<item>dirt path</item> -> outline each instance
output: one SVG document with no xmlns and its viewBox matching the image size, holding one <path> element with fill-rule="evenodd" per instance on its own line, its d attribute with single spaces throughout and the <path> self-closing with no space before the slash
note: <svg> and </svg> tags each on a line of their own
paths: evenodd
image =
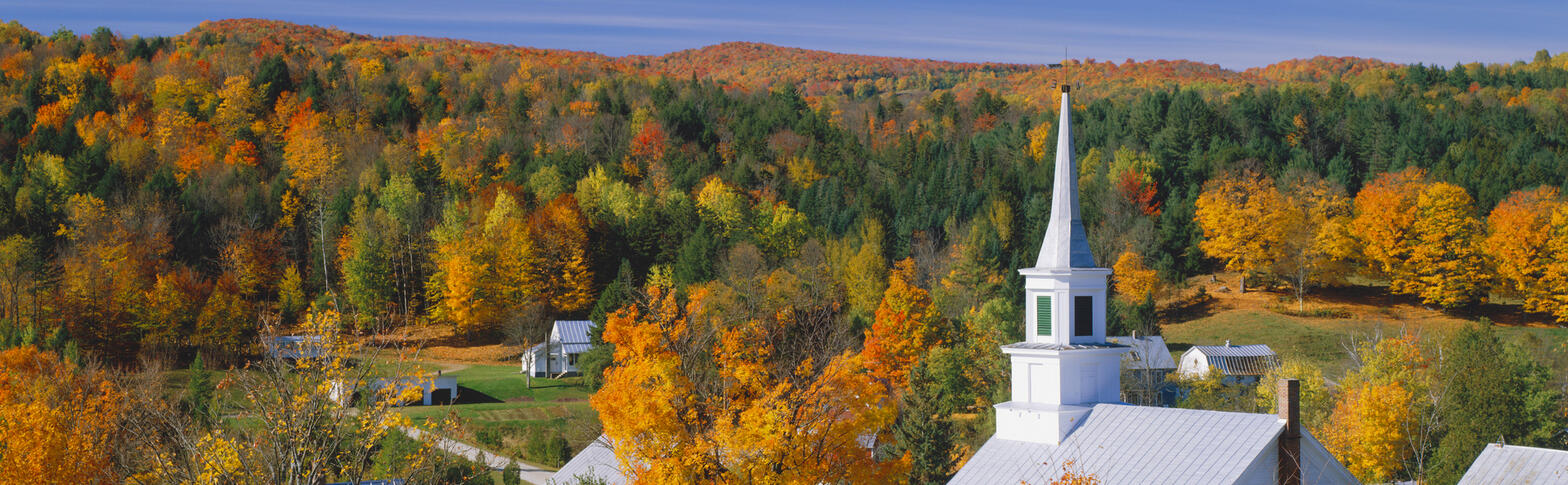
<svg viewBox="0 0 1568 485">
<path fill-rule="evenodd" d="M 503 471 L 510 465 L 516 465 L 520 470 L 520 478 L 529 483 L 541 485 L 545 484 L 554 476 L 554 471 L 545 469 L 522 461 L 514 460 L 480 449 L 471 445 L 447 438 L 437 438 L 435 446 L 442 451 L 463 457 L 482 464 L 492 470 Z M 418 440 L 423 436 L 424 432 L 416 428 L 408 427 L 398 428 L 413 439 Z"/>
</svg>

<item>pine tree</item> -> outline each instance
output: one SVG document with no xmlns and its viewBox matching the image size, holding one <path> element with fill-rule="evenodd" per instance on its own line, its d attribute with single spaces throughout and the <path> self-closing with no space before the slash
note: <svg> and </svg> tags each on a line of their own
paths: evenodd
<svg viewBox="0 0 1568 485">
<path fill-rule="evenodd" d="M 213 399 L 216 386 L 213 380 L 211 371 L 206 369 L 201 355 L 199 352 L 189 367 L 188 381 L 183 401 L 192 420 L 202 426 L 211 426 L 216 418 L 212 408 Z"/>
<path fill-rule="evenodd" d="M 909 375 L 909 388 L 900 399 L 900 414 L 894 426 L 894 431 L 896 451 L 907 457 L 911 465 L 908 475 L 908 482 L 912 484 L 944 484 L 950 477 L 954 465 L 953 452 L 955 437 L 954 424 L 950 417 L 951 409 L 944 405 L 942 386 L 933 378 L 928 362 L 922 361 Z"/>
</svg>

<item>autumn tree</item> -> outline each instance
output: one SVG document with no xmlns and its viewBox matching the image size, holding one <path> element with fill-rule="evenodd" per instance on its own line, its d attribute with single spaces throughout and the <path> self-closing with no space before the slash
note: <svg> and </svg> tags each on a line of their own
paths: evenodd
<svg viewBox="0 0 1568 485">
<path fill-rule="evenodd" d="M 1413 271 L 1411 280 L 1401 287 L 1400 291 L 1420 297 L 1423 302 L 1449 308 L 1464 306 L 1485 300 L 1490 277 L 1479 243 L 1483 233 L 1482 223 L 1474 214 L 1473 200 L 1463 188 L 1448 183 L 1434 183 L 1421 193 L 1416 206 L 1417 216 L 1414 232 L 1416 245 L 1411 250 L 1409 265 Z"/>
<path fill-rule="evenodd" d="M 634 480 L 655 483 L 708 481 L 779 482 L 886 481 L 903 474 L 902 462 L 879 462 L 857 437 L 885 434 L 896 414 L 886 387 L 870 378 L 861 357 L 847 350 L 848 341 L 832 338 L 831 323 L 835 305 L 809 290 L 832 281 L 822 264 L 805 262 L 793 270 L 731 270 L 737 284 L 766 281 L 763 292 L 747 292 L 720 281 L 694 290 L 685 302 L 671 289 L 652 283 L 638 302 L 609 315 L 603 338 L 615 346 L 615 365 L 606 370 L 604 387 L 591 399 L 616 450 L 621 470 Z"/>
<path fill-rule="evenodd" d="M 1359 480 L 1377 482 L 1420 474 L 1433 439 L 1434 424 L 1428 418 L 1441 398 L 1441 381 L 1435 380 L 1432 363 L 1425 354 L 1421 340 L 1412 334 L 1399 337 L 1363 342 L 1356 347 L 1356 354 L 1361 364 L 1341 381 L 1342 392 L 1338 395 L 1328 421 L 1318 430 L 1323 443 Z"/>
<path fill-rule="evenodd" d="M 317 240 L 324 293 L 336 295 L 332 290 L 327 233 L 328 197 L 332 196 L 342 178 L 341 169 L 342 151 L 340 145 L 333 142 L 328 115 L 314 110 L 312 99 L 297 103 L 292 97 L 286 96 L 276 104 L 278 120 L 287 120 L 283 128 L 283 166 L 289 170 L 288 184 L 298 193 L 309 194 L 315 212 Z M 276 88 L 269 85 L 267 99 L 275 98 L 270 89 Z"/>
<path fill-rule="evenodd" d="M 314 311 L 303 320 L 300 331 L 314 337 L 307 356 L 291 360 L 274 355 L 239 372 L 231 372 L 220 386 L 242 397 L 232 402 L 236 412 L 256 418 L 256 425 L 237 426 L 227 425 L 194 430 L 169 415 L 181 414 L 166 402 L 142 397 L 136 416 L 128 425 L 141 452 L 126 458 L 127 483 L 254 483 L 311 484 L 333 479 L 355 481 L 367 478 L 378 444 L 389 434 L 407 433 L 421 443 L 401 459 L 406 465 L 398 474 L 436 481 L 446 459 L 433 447 L 434 432 L 450 431 L 450 421 L 435 419 L 416 424 L 395 409 L 400 404 L 420 398 L 424 381 L 402 358 L 361 360 L 370 351 L 338 335 L 341 317 L 334 310 Z M 363 399 L 354 399 L 355 390 L 362 390 Z"/>
<path fill-rule="evenodd" d="M 1279 256 L 1283 240 L 1279 230 L 1287 202 L 1270 179 L 1254 173 L 1226 175 L 1206 184 L 1196 203 L 1195 220 L 1203 230 L 1204 238 L 1199 247 L 1205 254 L 1223 261 L 1226 270 L 1242 272 L 1240 290 L 1244 293 L 1246 278 L 1249 274 L 1267 269 Z"/>
<path fill-rule="evenodd" d="M 1283 276 L 1291 282 L 1300 310 L 1304 310 L 1304 297 L 1311 285 L 1342 281 L 1348 270 L 1349 261 L 1354 257 L 1355 247 L 1349 233 L 1351 203 L 1342 188 L 1310 173 L 1295 172 L 1284 184 L 1285 203 L 1281 207 L 1277 230 L 1281 243 L 1277 258 L 1272 262 L 1271 269 L 1273 273 Z"/>
<path fill-rule="evenodd" d="M 1487 234 L 1480 245 L 1495 266 L 1497 289 L 1505 294 L 1522 299 L 1522 308 L 1527 311 L 1552 314 L 1562 305 L 1553 299 L 1562 292 L 1551 287 L 1545 279 L 1547 272 L 1561 258 L 1548 248 L 1553 235 L 1552 216 L 1564 204 L 1556 187 L 1544 186 L 1529 191 L 1516 191 L 1496 206 L 1486 219 Z"/>
<path fill-rule="evenodd" d="M 941 339 L 940 316 L 934 307 L 928 292 L 916 284 L 916 268 L 913 259 L 906 259 L 897 263 L 888 278 L 888 286 L 871 327 L 866 334 L 864 353 L 869 368 L 874 376 L 896 388 L 902 387 L 908 372 L 926 350 Z"/>
<path fill-rule="evenodd" d="M 1369 273 L 1387 279 L 1390 283 L 1390 289 L 1395 292 L 1407 292 L 1414 270 L 1409 263 L 1416 245 L 1415 234 L 1418 201 L 1427 184 L 1425 172 L 1416 168 L 1409 168 L 1399 172 L 1383 174 L 1357 194 L 1354 201 L 1355 213 L 1352 220 L 1353 233 L 1362 249 L 1362 258 Z"/>
<path fill-rule="evenodd" d="M 121 433 L 117 426 L 125 407 L 122 393 L 104 371 L 64 361 L 54 353 L 28 346 L 0 351 L 0 483 L 83 483 L 102 484 L 119 483 L 111 466 Z"/>
</svg>

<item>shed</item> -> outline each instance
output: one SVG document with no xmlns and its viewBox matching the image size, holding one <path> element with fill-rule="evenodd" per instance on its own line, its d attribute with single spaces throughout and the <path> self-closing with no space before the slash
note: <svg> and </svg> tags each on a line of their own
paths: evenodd
<svg viewBox="0 0 1568 485">
<path fill-rule="evenodd" d="M 1505 484 L 1555 484 L 1568 483 L 1568 451 L 1509 445 L 1494 443 L 1486 446 L 1458 483 L 1462 485 Z"/>
<path fill-rule="evenodd" d="M 558 320 L 553 323 L 548 340 L 527 349 L 520 358 L 521 372 L 530 374 L 536 377 L 549 377 L 578 373 L 577 360 L 580 355 L 592 348 L 590 330 L 597 326 L 594 322 L 586 320 Z"/>
<path fill-rule="evenodd" d="M 320 357 L 324 353 L 323 336 L 319 335 L 294 335 L 292 336 L 276 336 L 263 341 L 265 351 L 268 357 L 289 360 Z"/>
<path fill-rule="evenodd" d="M 1180 362 L 1178 372 L 1183 377 L 1192 378 L 1203 377 L 1212 368 L 1229 378 L 1248 381 L 1255 381 L 1270 371 L 1279 367 L 1280 363 L 1278 356 L 1271 348 L 1263 344 L 1241 345 L 1231 345 L 1228 340 L 1224 346 L 1194 346 L 1183 353 Z"/>
</svg>

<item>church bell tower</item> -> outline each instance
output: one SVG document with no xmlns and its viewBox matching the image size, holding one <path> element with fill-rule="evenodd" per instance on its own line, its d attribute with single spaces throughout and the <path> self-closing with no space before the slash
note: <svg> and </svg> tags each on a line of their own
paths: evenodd
<svg viewBox="0 0 1568 485">
<path fill-rule="evenodd" d="M 1058 142 L 1056 151 L 1051 215 L 1035 267 L 1018 270 L 1024 278 L 1025 341 L 1002 346 L 1011 361 L 1012 400 L 997 405 L 997 438 L 1057 445 L 1086 417 L 1094 404 L 1120 402 L 1120 356 L 1130 348 L 1106 342 L 1106 311 L 1107 281 L 1111 269 L 1096 267 L 1079 212 L 1076 161 L 1072 151 L 1070 85 L 1062 85 Z"/>
</svg>

